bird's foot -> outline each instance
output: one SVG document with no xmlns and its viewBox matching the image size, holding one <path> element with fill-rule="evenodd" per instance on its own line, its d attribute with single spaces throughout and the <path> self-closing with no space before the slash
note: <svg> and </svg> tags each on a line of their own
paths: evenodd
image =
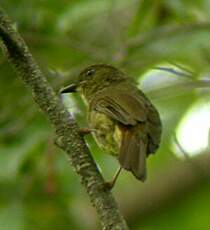
<svg viewBox="0 0 210 230">
<path fill-rule="evenodd" d="M 87 135 L 93 133 L 91 132 L 96 132 L 96 129 L 94 129 L 87 127 L 82 127 L 84 128 L 79 128 L 79 133 L 82 135 Z"/>
<path fill-rule="evenodd" d="M 111 181 L 108 181 L 104 183 L 104 188 L 109 190 L 113 190 L 112 189 L 114 186 L 120 173 L 122 169 L 121 165 L 118 170 L 117 169 L 116 173 Z"/>
<path fill-rule="evenodd" d="M 113 181 L 106 181 L 104 184 L 104 189 L 107 190 L 112 190 L 112 189 L 114 186 L 115 182 Z"/>
</svg>

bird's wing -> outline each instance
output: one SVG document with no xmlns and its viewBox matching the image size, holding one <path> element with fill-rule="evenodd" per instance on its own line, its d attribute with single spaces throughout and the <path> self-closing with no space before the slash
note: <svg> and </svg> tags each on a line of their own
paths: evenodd
<svg viewBox="0 0 210 230">
<path fill-rule="evenodd" d="M 123 130 L 121 144 L 118 158 L 120 163 L 121 167 L 132 172 L 138 179 L 144 181 L 146 178 L 146 161 L 148 141 L 146 124 L 147 118 L 147 108 L 145 103 L 146 99 L 138 92 L 124 91 L 116 89 L 110 93 L 109 91 L 103 93 L 95 98 L 92 105 L 92 108 L 101 113 L 103 113 L 122 124 L 121 129 Z"/>
<path fill-rule="evenodd" d="M 91 108 L 97 111 L 106 115 L 122 124 L 121 129 L 125 129 L 122 133 L 122 140 L 118 158 L 121 165 L 124 169 L 131 171 L 138 179 L 144 181 L 146 178 L 146 158 L 150 153 L 155 152 L 159 144 L 160 140 L 161 126 L 159 116 L 156 110 L 142 92 L 134 88 L 133 90 L 124 90 L 116 89 L 111 91 L 107 91 L 100 94 L 96 95 L 91 104 Z"/>
<path fill-rule="evenodd" d="M 147 107 L 145 103 L 145 98 L 140 94 L 134 94 L 131 92 L 126 92 L 119 90 L 114 90 L 116 91 L 110 93 L 109 91 L 101 93 L 102 94 L 97 95 L 93 101 L 91 108 L 101 113 L 103 113 L 115 120 L 125 125 L 136 125 L 138 121 L 139 122 L 143 122 L 146 121 L 147 117 Z"/>
</svg>

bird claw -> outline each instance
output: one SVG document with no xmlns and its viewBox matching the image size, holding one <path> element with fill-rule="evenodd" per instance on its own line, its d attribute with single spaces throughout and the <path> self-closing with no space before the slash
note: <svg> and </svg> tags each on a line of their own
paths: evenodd
<svg viewBox="0 0 210 230">
<path fill-rule="evenodd" d="M 87 135 L 93 132 L 96 132 L 96 129 L 89 128 L 87 127 L 83 127 L 85 128 L 80 128 L 79 131 L 80 134 L 83 135 Z"/>
<path fill-rule="evenodd" d="M 115 186 L 114 185 L 113 181 L 108 181 L 104 183 L 104 186 L 105 190 L 113 190 L 111 189 Z"/>
</svg>

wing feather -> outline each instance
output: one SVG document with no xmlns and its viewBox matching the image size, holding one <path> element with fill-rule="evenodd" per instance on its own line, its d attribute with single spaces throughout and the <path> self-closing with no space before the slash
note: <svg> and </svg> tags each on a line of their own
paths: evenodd
<svg viewBox="0 0 210 230">
<path fill-rule="evenodd" d="M 145 99 L 141 96 L 136 97 L 128 92 L 123 92 L 119 90 L 114 91 L 116 92 L 108 92 L 97 95 L 92 104 L 92 109 L 105 114 L 115 120 L 116 120 L 125 125 L 131 125 L 133 126 L 137 124 L 137 122 L 142 122 L 146 121 L 147 117 L 147 110 L 146 106 L 144 102 Z"/>
</svg>

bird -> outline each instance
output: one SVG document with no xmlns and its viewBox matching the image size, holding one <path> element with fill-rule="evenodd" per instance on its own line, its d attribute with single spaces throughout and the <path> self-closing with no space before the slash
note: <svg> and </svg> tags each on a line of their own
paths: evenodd
<svg viewBox="0 0 210 230">
<path fill-rule="evenodd" d="M 121 170 L 124 169 L 129 171 L 139 180 L 143 182 L 147 176 L 146 160 L 149 155 L 155 153 L 160 145 L 161 139 L 162 126 L 160 116 L 156 108 L 147 97 L 136 85 L 133 79 L 127 74 L 115 67 L 105 64 L 96 64 L 87 67 L 80 72 L 75 82 L 61 89 L 60 94 L 78 92 L 82 97 L 88 107 L 87 111 L 88 129 L 82 129 L 88 132 L 94 129 L 93 135 L 99 146 L 106 152 L 114 156 L 118 159 L 120 166 L 113 180 L 107 183 L 111 189 L 113 187 Z"/>
</svg>

